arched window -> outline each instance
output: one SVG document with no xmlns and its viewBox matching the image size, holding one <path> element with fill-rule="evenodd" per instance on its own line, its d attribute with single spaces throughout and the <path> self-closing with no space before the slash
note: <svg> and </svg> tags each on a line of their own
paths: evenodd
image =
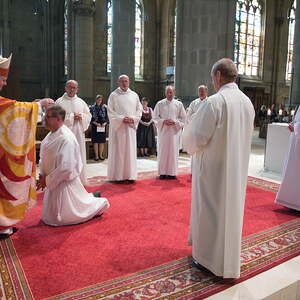
<svg viewBox="0 0 300 300">
<path fill-rule="evenodd" d="M 107 3 L 107 42 L 107 72 L 111 72 L 112 51 L 112 0 L 108 0 Z"/>
<path fill-rule="evenodd" d="M 68 64 L 68 37 L 69 39 L 68 30 L 68 0 L 65 0 L 64 15 L 64 74 L 67 78 L 69 73 Z"/>
<path fill-rule="evenodd" d="M 143 28 L 143 21 L 142 23 L 143 17 L 143 9 L 142 4 L 140 0 L 136 0 L 135 11 L 135 77 L 142 77 L 142 66 L 143 62 L 142 58 L 142 54 Z"/>
<path fill-rule="evenodd" d="M 288 52 L 287 56 L 286 73 L 286 80 L 289 81 L 291 80 L 292 74 L 292 67 L 293 53 L 294 39 L 295 21 L 296 1 L 297 0 L 294 0 L 292 5 L 288 13 L 289 32 L 288 35 Z"/>
<path fill-rule="evenodd" d="M 236 15 L 235 30 L 234 53 L 234 59 L 237 65 L 238 70 L 239 74 L 251 76 L 259 76 L 261 69 L 262 62 L 261 59 L 261 55 L 262 39 L 261 35 L 262 25 L 262 13 L 263 9 L 261 0 L 238 0 L 236 4 Z"/>
</svg>

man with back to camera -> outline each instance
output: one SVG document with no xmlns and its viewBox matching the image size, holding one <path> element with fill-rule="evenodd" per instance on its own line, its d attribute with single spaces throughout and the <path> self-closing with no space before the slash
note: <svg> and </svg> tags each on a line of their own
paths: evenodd
<svg viewBox="0 0 300 300">
<path fill-rule="evenodd" d="M 183 143 L 186 150 L 193 155 L 192 184 L 192 201 L 190 223 L 189 243 L 192 247 L 192 254 L 195 267 L 205 267 L 217 276 L 225 278 L 238 278 L 240 274 L 240 259 L 242 231 L 248 167 L 255 112 L 250 99 L 243 93 L 239 89 L 235 82 L 238 73 L 235 65 L 231 59 L 223 58 L 214 64 L 211 72 L 212 80 L 216 93 L 210 97 L 196 113 L 186 128 L 183 135 Z"/>
</svg>

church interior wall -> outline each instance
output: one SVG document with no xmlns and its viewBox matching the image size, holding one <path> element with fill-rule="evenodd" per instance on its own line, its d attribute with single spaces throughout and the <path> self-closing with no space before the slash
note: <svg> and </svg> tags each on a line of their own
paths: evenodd
<svg viewBox="0 0 300 300">
<path fill-rule="evenodd" d="M 92 53 L 92 68 L 91 83 L 79 82 L 83 87 L 80 96 L 89 98 L 92 103 L 96 94 L 103 94 L 106 100 L 111 90 L 110 74 L 106 70 L 107 45 L 106 16 L 106 0 L 82 1 L 95 6 L 92 18 L 92 29 L 84 34 L 89 36 L 85 41 L 91 41 L 91 45 L 87 44 L 74 43 L 74 16 L 70 10 L 69 47 L 69 76 L 64 76 L 64 41 L 63 0 L 51 0 L 48 12 L 37 6 L 42 1 L 32 0 L 1 0 L 0 7 L 1 40 L 0 47 L 4 56 L 13 51 L 13 57 L 9 88 L 4 89 L 4 95 L 19 99 L 30 99 L 48 96 L 56 98 L 62 94 L 64 83 L 68 77 L 76 79 L 76 64 L 79 66 L 76 46 L 80 45 L 81 55 L 87 47 L 92 47 L 88 53 Z M 174 77 L 166 75 L 166 67 L 174 65 L 172 58 L 172 31 L 176 4 L 176 0 L 143 0 L 144 11 L 143 22 L 144 26 L 143 55 L 143 78 L 137 78 L 133 86 L 140 96 L 146 96 L 155 102 L 164 96 L 164 87 L 168 84 L 174 84 Z M 198 84 L 205 83 L 209 85 L 210 93 L 213 93 L 210 81 L 210 69 L 213 61 L 224 55 L 231 55 L 232 42 L 229 38 L 233 33 L 229 31 L 223 35 L 223 39 L 215 39 L 214 34 L 215 18 L 208 9 L 213 2 L 219 5 L 219 1 L 206 1 L 202 0 L 190 11 L 193 16 L 184 31 L 197 30 L 196 39 L 189 40 L 185 37 L 181 43 L 183 54 L 177 56 L 177 70 L 188 69 L 181 82 L 185 85 L 183 95 L 193 99 L 196 94 Z M 285 79 L 287 48 L 288 24 L 287 16 L 292 0 L 264 0 L 265 10 L 263 33 L 264 50 L 263 55 L 263 70 L 260 78 L 239 77 L 240 88 L 257 88 L 261 90 L 270 103 L 288 103 L 289 85 Z M 223 26 L 223 22 L 228 16 L 228 10 L 219 10 L 219 27 Z M 225 0 L 231 5 L 235 1 Z M 191 46 L 193 51 L 185 52 Z M 89 90 L 89 95 L 85 94 L 84 90 Z"/>
<path fill-rule="evenodd" d="M 263 89 L 266 101 L 265 105 L 270 105 L 274 103 L 277 105 L 282 104 L 288 104 L 289 98 L 289 83 L 287 83 L 285 77 L 287 57 L 288 31 L 288 20 L 287 18 L 289 9 L 292 4 L 292 0 L 264 0 L 265 10 L 263 25 L 263 57 L 262 62 L 263 64 L 261 78 L 251 78 L 244 76 L 239 77 L 240 88 L 244 90 L 248 88 L 254 88 Z"/>
</svg>

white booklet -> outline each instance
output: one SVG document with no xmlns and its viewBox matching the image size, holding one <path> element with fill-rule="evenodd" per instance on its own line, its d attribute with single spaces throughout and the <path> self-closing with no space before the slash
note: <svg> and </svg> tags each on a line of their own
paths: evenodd
<svg viewBox="0 0 300 300">
<path fill-rule="evenodd" d="M 105 127 L 97 127 L 97 132 L 105 132 Z"/>
</svg>

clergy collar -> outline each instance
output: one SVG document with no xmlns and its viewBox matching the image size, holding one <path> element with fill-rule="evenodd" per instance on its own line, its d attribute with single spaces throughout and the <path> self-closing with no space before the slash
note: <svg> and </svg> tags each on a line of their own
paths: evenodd
<svg viewBox="0 0 300 300">
<path fill-rule="evenodd" d="M 76 93 L 74 97 L 69 97 L 67 93 L 65 92 L 63 96 L 63 98 L 69 100 L 73 100 L 77 98 L 77 94 Z"/>
<path fill-rule="evenodd" d="M 119 86 L 117 89 L 117 91 L 121 94 L 125 94 L 131 91 L 131 90 L 129 87 L 126 91 L 122 90 Z"/>
</svg>

